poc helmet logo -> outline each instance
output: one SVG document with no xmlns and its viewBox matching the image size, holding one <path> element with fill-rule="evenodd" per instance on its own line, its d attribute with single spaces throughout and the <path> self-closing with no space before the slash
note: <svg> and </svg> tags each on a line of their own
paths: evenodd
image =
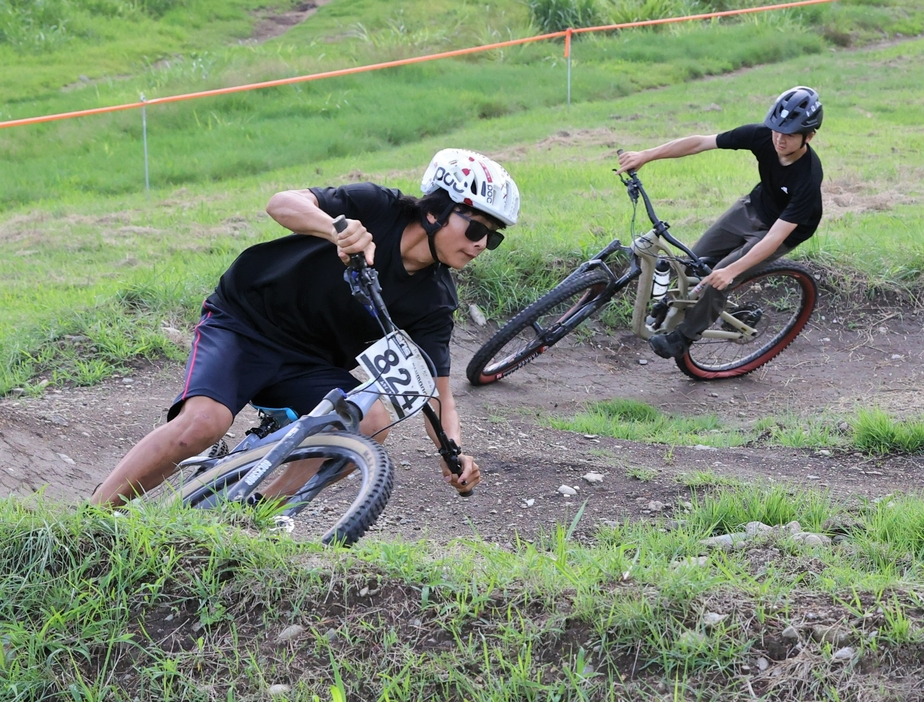
<svg viewBox="0 0 924 702">
<path fill-rule="evenodd" d="M 444 184 L 445 187 L 457 193 L 462 194 L 465 190 L 462 184 L 460 184 L 454 175 L 441 166 L 436 169 L 435 180 L 440 183 Z"/>
</svg>

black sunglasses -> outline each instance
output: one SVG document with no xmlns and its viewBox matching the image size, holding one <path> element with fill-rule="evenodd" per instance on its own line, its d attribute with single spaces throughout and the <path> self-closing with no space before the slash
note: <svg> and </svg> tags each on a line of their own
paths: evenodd
<svg viewBox="0 0 924 702">
<path fill-rule="evenodd" d="M 473 242 L 478 242 L 487 237 L 486 249 L 490 250 L 494 250 L 501 244 L 504 239 L 504 235 L 498 231 L 492 229 L 483 223 L 473 219 L 457 210 L 453 210 L 453 214 L 458 215 L 469 223 L 465 233 L 466 237 Z"/>
</svg>

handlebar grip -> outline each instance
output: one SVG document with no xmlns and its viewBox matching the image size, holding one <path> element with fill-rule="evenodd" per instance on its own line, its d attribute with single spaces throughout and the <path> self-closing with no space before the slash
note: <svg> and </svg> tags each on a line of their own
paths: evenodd
<svg viewBox="0 0 924 702">
<path fill-rule="evenodd" d="M 360 269 L 365 267 L 365 257 L 363 253 L 350 254 L 350 266 L 355 269 Z M 333 220 L 333 225 L 336 232 L 341 233 L 348 227 L 345 215 L 340 215 Z"/>
<path fill-rule="evenodd" d="M 626 171 L 630 177 L 634 177 L 637 175 L 637 171 L 633 169 L 629 169 L 631 170 Z M 624 153 L 624 150 L 618 147 L 617 151 L 617 155 L 620 155 Z"/>
<path fill-rule="evenodd" d="M 460 459 L 458 453 L 454 453 L 447 455 L 442 455 L 451 473 L 457 476 L 461 475 L 463 471 Z M 457 491 L 459 496 L 465 498 L 472 496 L 474 492 L 474 488 L 473 488 L 465 492 Z"/>
</svg>

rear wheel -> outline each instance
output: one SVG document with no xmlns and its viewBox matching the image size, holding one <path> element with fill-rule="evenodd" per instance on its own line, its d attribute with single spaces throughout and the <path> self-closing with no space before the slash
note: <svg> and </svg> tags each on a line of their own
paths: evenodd
<svg viewBox="0 0 924 702">
<path fill-rule="evenodd" d="M 473 385 L 484 385 L 494 382 L 524 366 L 566 336 L 598 307 L 593 305 L 606 289 L 611 279 L 603 270 L 592 269 L 568 278 L 521 312 L 504 326 L 477 351 L 467 366 L 466 375 Z"/>
<path fill-rule="evenodd" d="M 677 359 L 677 365 L 688 376 L 698 379 L 715 379 L 742 376 L 764 365 L 784 350 L 805 327 L 814 309 L 817 299 L 817 285 L 810 271 L 802 266 L 789 261 L 778 261 L 744 274 L 728 293 L 726 311 L 757 330 L 757 335 L 748 339 L 728 340 L 703 338 L 693 344 L 685 355 Z M 710 329 L 729 331 L 733 329 L 720 318 Z"/>
<path fill-rule="evenodd" d="M 290 498 L 284 505 L 283 516 L 295 519 L 293 534 L 297 538 L 350 545 L 356 542 L 376 521 L 385 507 L 392 491 L 394 479 L 393 465 L 379 443 L 365 436 L 344 432 L 332 432 L 308 436 L 290 455 L 282 466 L 261 481 L 265 485 L 287 468 L 288 463 L 304 459 L 320 459 L 322 465 L 309 493 Z M 182 486 L 178 496 L 187 506 L 206 509 L 220 506 L 228 489 L 246 476 L 249 470 L 263 459 L 274 443 L 245 452 L 239 456 L 229 455 L 226 460 L 188 481 Z"/>
</svg>

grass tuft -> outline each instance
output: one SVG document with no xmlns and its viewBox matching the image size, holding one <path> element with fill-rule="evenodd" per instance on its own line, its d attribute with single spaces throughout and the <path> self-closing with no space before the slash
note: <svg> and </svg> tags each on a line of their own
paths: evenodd
<svg viewBox="0 0 924 702">
<path fill-rule="evenodd" d="M 918 453 L 924 450 L 924 419 L 914 419 L 903 421 L 896 420 L 879 408 L 865 408 L 859 410 L 853 425 L 853 443 L 859 449 L 873 454 L 906 453 Z"/>
</svg>

